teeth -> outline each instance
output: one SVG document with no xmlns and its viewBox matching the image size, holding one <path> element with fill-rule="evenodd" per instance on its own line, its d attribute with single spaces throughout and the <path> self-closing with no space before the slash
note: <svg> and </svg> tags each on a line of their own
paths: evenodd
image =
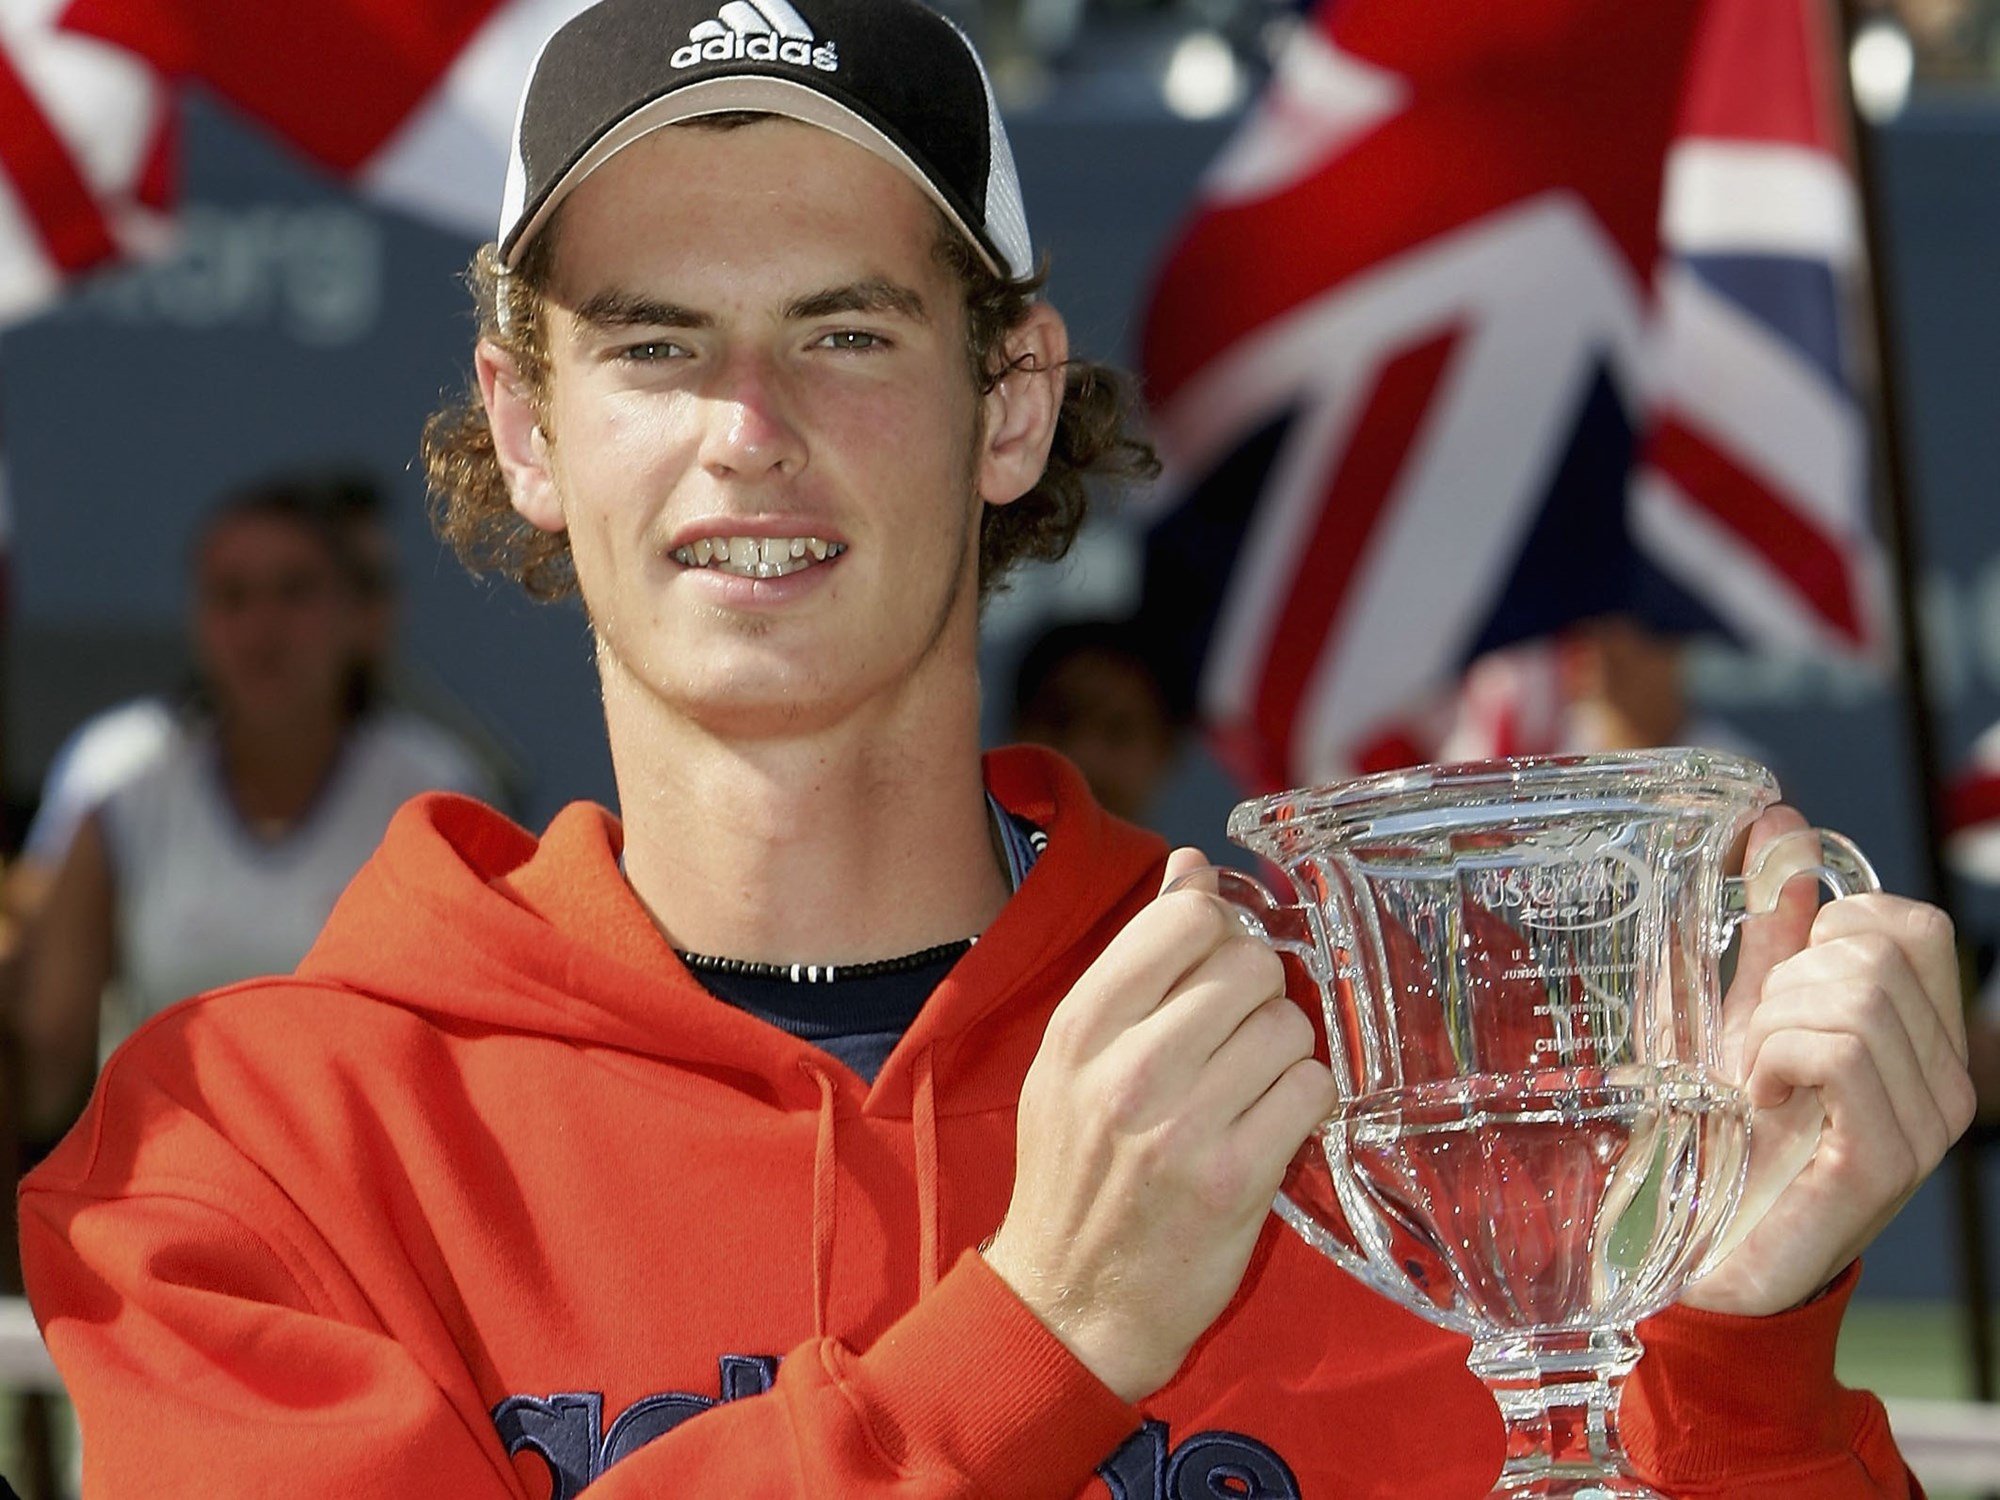
<svg viewBox="0 0 2000 1500">
<path fill-rule="evenodd" d="M 769 538 L 711 537 L 678 547 L 672 555 L 676 561 L 687 567 L 715 567 L 740 576 L 762 579 L 783 577 L 836 557 L 846 550 L 843 545 L 815 537 Z"/>
</svg>

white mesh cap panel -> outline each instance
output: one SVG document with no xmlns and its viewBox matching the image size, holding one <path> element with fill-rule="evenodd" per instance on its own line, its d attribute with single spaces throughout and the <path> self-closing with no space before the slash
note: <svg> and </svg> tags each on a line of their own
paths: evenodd
<svg viewBox="0 0 2000 1500">
<path fill-rule="evenodd" d="M 1018 279 L 1032 274 L 1034 264 L 1032 245 L 1018 173 L 990 77 L 981 58 L 965 31 L 947 17 L 978 69 L 987 104 L 989 141 L 989 162 L 986 198 L 986 228 L 995 247 L 1001 252 L 1011 275 Z"/>
<path fill-rule="evenodd" d="M 525 80 L 515 110 L 496 241 L 503 241 L 523 211 L 527 192 L 527 169 L 523 145 L 523 123 L 534 82 L 558 28 L 552 28 L 537 49 L 525 75 Z"/>
</svg>

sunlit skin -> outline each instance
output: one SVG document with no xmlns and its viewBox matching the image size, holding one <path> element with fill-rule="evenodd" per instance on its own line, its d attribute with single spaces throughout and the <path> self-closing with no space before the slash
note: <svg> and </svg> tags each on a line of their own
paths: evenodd
<svg viewBox="0 0 2000 1500">
<path fill-rule="evenodd" d="M 982 504 L 1007 504 L 1032 487 L 1046 459 L 1066 349 L 1059 318 L 1040 308 L 1014 342 L 1039 368 L 980 396 L 968 361 L 962 291 L 933 254 L 938 229 L 930 204 L 900 172 L 815 127 L 771 120 L 732 131 L 664 129 L 623 151 L 571 195 L 560 220 L 547 404 L 539 412 L 498 350 L 482 347 L 479 373 L 516 509 L 537 526 L 566 531 L 593 626 L 627 838 L 627 876 L 680 946 L 772 961 L 836 962 L 900 952 L 980 931 L 1007 895 L 987 829 L 977 750 L 977 527 Z M 683 567 L 672 551 L 703 536 L 812 536 L 847 548 L 837 559 L 790 578 L 766 583 Z M 849 892 L 848 911 L 800 912 L 803 890 Z"/>
<path fill-rule="evenodd" d="M 552 465 L 606 673 L 733 737 L 793 733 L 855 712 L 894 713 L 896 697 L 922 694 L 927 673 L 960 677 L 974 631 L 972 538 L 979 508 L 970 461 L 978 410 L 951 281 L 920 252 L 929 239 L 926 208 L 902 180 L 823 131 L 777 124 L 694 140 L 712 154 L 790 137 L 766 184 L 729 183 L 714 214 L 722 235 L 692 233 L 687 204 L 667 210 L 676 232 L 647 233 L 631 210 L 596 212 L 619 201 L 630 177 L 681 178 L 649 160 L 689 141 L 682 132 L 663 132 L 615 163 L 572 202 L 564 227 L 556 334 Z M 780 586 L 684 568 L 668 556 L 678 542 L 699 535 L 763 530 L 844 542 L 847 554 Z M 860 168 L 889 201 L 880 210 L 827 180 L 817 155 Z M 840 234 L 843 216 L 864 233 Z"/>
</svg>

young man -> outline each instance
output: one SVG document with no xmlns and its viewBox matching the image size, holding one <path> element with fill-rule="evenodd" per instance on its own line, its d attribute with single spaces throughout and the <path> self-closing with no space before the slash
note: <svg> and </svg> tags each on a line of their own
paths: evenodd
<svg viewBox="0 0 2000 1500">
<path fill-rule="evenodd" d="M 1016 556 L 1059 548 L 1081 466 L 1120 452 L 1094 375 L 1069 366 L 1060 318 L 1024 291 L 1029 242 L 985 79 L 962 37 L 909 0 L 604 0 L 553 38 L 528 86 L 477 361 L 482 406 L 435 422 L 428 452 L 453 536 L 547 594 L 574 575 L 593 622 L 624 823 L 579 806 L 535 840 L 474 803 L 438 798 L 408 808 L 296 977 L 219 992 L 158 1019 L 107 1068 L 92 1114 L 27 1188 L 24 1236 L 35 1303 L 84 1420 L 86 1487 L 99 1494 L 554 1496 L 770 1495 L 1483 1496 L 1502 1462 L 1499 1418 L 1454 1340 L 1340 1275 L 1267 1212 L 1286 1165 L 1334 1097 L 1278 964 L 1200 890 L 1155 894 L 1198 863 L 1103 815 L 1069 768 L 1042 752 L 977 753 L 975 645 L 979 593 Z M 1630 1447 L 1663 1483 L 1709 1494 L 1851 1496 L 1912 1493 L 1876 1405 L 1833 1384 L 1830 1355 L 1856 1254 L 1942 1153 L 1968 1113 L 1949 936 L 1935 912 L 1884 896 L 1766 923 L 1735 1033 L 1755 1100 L 1816 1088 L 1831 1118 L 1819 1157 L 1689 1305 L 1655 1319 L 1624 1416 Z"/>
</svg>

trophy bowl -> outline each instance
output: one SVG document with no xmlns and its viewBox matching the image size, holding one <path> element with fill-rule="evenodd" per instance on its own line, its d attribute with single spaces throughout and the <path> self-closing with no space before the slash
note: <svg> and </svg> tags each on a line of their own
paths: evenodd
<svg viewBox="0 0 2000 1500">
<path fill-rule="evenodd" d="M 1249 931 L 1299 959 L 1318 987 L 1340 1104 L 1294 1163 L 1275 1208 L 1307 1241 L 1375 1290 L 1473 1342 L 1469 1365 L 1494 1393 L 1506 1427 L 1506 1460 L 1492 1497 L 1657 1497 L 1628 1464 L 1617 1437 L 1618 1392 L 1642 1352 L 1633 1326 L 1668 1303 L 1750 1224 L 1739 1212 L 1751 1168 L 1752 1110 L 1720 1065 L 1721 956 L 1742 917 L 1770 910 L 1788 879 L 1812 874 L 1836 896 L 1879 888 L 1865 858 L 1842 836 L 1812 829 L 1771 841 L 1744 875 L 1726 873 L 1739 837 L 1779 793 L 1767 770 L 1739 757 L 1687 749 L 1430 766 L 1244 802 L 1230 818 L 1229 835 L 1282 871 L 1299 897 L 1289 904 L 1238 871 L 1210 874 Z M 1804 1161 L 1760 1142 L 1752 1196 L 1774 1196 Z"/>
</svg>

